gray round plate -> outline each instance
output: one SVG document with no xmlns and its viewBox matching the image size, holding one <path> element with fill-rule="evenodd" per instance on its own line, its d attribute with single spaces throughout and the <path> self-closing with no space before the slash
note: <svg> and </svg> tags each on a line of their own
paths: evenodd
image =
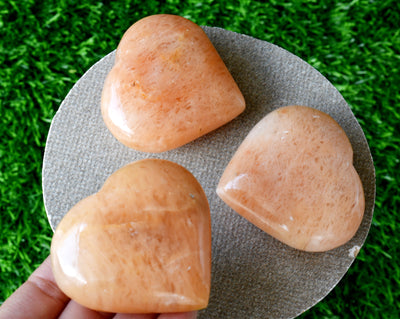
<svg viewBox="0 0 400 319">
<path fill-rule="evenodd" d="M 203 27 L 234 77 L 246 100 L 247 106 L 245 112 L 231 122 L 211 133 L 177 149 L 159 154 L 142 153 L 126 147 L 118 142 L 109 132 L 103 122 L 100 110 L 101 93 L 104 80 L 113 65 L 115 52 L 110 53 L 88 70 L 70 91 L 53 119 L 46 144 L 43 167 L 43 191 L 45 206 L 53 230 L 70 208 L 80 200 L 98 191 L 108 176 L 124 165 L 143 158 L 164 158 L 178 163 L 190 170 L 203 186 L 210 203 L 212 219 L 212 286 L 209 307 L 200 312 L 199 318 L 292 318 L 307 310 L 327 295 L 344 275 L 354 260 L 368 233 L 373 213 L 375 190 L 375 174 L 371 154 L 363 132 L 345 100 L 329 81 L 307 63 L 283 49 L 264 41 L 218 28 Z M 290 248 L 271 237 L 234 212 L 217 197 L 215 190 L 220 176 L 236 150 L 253 126 L 267 114 L 276 108 L 293 104 L 310 106 L 330 114 L 343 128 L 351 141 L 354 151 L 354 164 L 361 178 L 364 187 L 366 202 L 365 216 L 358 231 L 352 240 L 339 248 L 323 253 L 307 253 Z"/>
</svg>

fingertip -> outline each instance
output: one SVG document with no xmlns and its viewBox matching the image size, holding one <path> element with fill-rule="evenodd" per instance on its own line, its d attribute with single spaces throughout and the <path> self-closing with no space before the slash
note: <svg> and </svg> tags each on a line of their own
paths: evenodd
<svg viewBox="0 0 400 319">
<path fill-rule="evenodd" d="M 3 304 L 0 308 L 0 318 L 22 318 L 26 319 L 31 318 L 57 318 L 62 311 L 69 300 L 69 299 L 58 287 L 54 280 L 49 259 L 46 259 L 39 268 L 35 270 L 25 283 L 16 290 Z"/>
<path fill-rule="evenodd" d="M 40 292 L 49 297 L 55 301 L 65 306 L 70 299 L 61 291 L 56 282 L 53 273 L 51 264 L 50 257 L 47 257 L 44 261 L 40 266 L 40 267 L 35 270 L 28 279 L 26 283 L 32 284 L 38 288 Z"/>
</svg>

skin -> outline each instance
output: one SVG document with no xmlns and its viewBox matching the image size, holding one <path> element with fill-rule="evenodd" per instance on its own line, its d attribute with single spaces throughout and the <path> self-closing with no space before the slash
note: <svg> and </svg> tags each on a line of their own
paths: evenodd
<svg viewBox="0 0 400 319">
<path fill-rule="evenodd" d="M 0 319 L 11 318 L 17 319 L 44 318 L 53 319 L 51 318 L 100 319 L 108 318 L 123 319 L 195 319 L 197 316 L 197 312 L 176 313 L 154 314 L 123 314 L 103 313 L 91 310 L 80 305 L 69 298 L 59 289 L 55 281 L 51 267 L 50 258 L 48 257 L 39 268 L 35 270 L 25 283 L 14 292 L 3 304 L 0 308 Z"/>
</svg>

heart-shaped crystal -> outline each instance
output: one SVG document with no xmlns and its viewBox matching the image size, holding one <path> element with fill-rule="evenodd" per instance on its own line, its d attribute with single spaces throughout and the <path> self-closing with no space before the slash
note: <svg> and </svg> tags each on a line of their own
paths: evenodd
<svg viewBox="0 0 400 319">
<path fill-rule="evenodd" d="M 255 126 L 243 142 L 226 168 L 217 188 L 217 193 L 227 204 L 244 217 L 269 234 L 288 245 L 301 250 L 312 251 L 325 251 L 340 246 L 352 238 L 361 223 L 365 206 L 363 188 L 359 177 L 353 165 L 353 153 L 351 145 L 343 129 L 328 114 L 312 108 L 301 106 L 288 106 L 276 110 L 270 113 Z"/>
<path fill-rule="evenodd" d="M 130 27 L 124 35 L 117 49 L 115 65 L 107 77 L 103 88 L 101 105 L 103 118 L 107 127 L 116 138 L 125 145 L 140 151 L 153 152 L 163 152 L 183 145 L 229 122 L 245 109 L 245 101 L 236 83 L 208 37 L 198 25 L 182 17 L 164 14 L 146 17 Z"/>
<path fill-rule="evenodd" d="M 181 166 L 165 160 L 149 159 L 132 163 L 120 169 L 109 177 L 100 191 L 76 204 L 61 221 L 57 228 L 52 241 L 51 254 L 54 275 L 57 283 L 64 293 L 77 302 L 89 308 L 110 312 L 149 313 L 175 312 L 196 310 L 207 307 L 210 288 L 211 250 L 211 232 L 210 213 L 207 199 L 202 188 L 192 174 Z"/>
</svg>

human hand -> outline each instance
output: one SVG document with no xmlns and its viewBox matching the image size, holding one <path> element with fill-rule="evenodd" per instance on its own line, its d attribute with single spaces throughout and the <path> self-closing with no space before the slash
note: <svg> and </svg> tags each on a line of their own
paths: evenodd
<svg viewBox="0 0 400 319">
<path fill-rule="evenodd" d="M 65 319 L 107 319 L 111 318 L 118 319 L 195 319 L 198 312 L 156 314 L 119 314 L 99 312 L 84 307 L 67 297 L 58 287 L 55 281 L 52 271 L 49 256 L 39 268 L 35 270 L 25 283 L 14 292 L 3 304 L 0 308 L 0 319 L 7 319 L 11 318 L 16 319 L 50 319 L 54 318 Z"/>
</svg>

